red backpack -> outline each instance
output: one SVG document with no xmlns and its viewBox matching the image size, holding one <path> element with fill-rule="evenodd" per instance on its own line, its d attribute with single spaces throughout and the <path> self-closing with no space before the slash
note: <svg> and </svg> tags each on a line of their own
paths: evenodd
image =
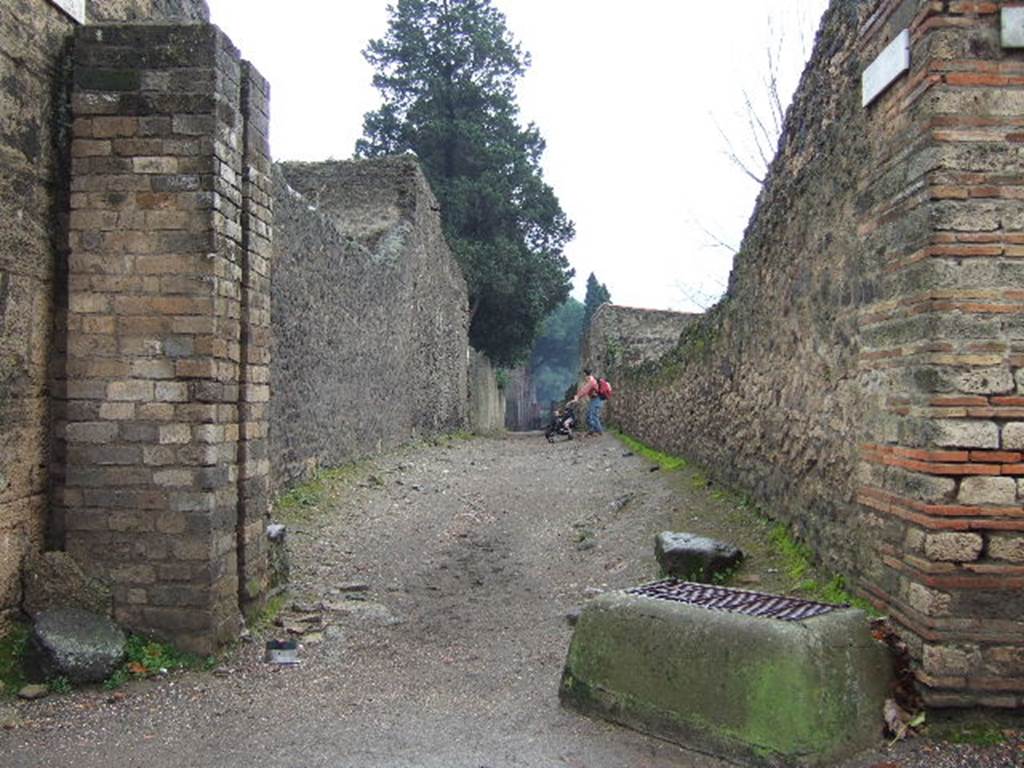
<svg viewBox="0 0 1024 768">
<path fill-rule="evenodd" d="M 603 378 L 599 378 L 598 383 L 597 394 L 602 400 L 606 400 L 610 398 L 612 394 L 612 388 L 609 382 Z"/>
</svg>

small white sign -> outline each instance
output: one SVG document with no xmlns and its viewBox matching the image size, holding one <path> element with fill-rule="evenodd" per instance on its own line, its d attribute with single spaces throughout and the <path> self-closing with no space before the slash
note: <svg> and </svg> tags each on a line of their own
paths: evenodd
<svg viewBox="0 0 1024 768">
<path fill-rule="evenodd" d="M 51 0 L 51 2 L 61 9 L 79 23 L 85 24 L 85 0 Z"/>
<path fill-rule="evenodd" d="M 1001 11 L 1001 43 L 1004 48 L 1024 48 L 1024 7 L 1003 7 Z"/>
<path fill-rule="evenodd" d="M 889 85 L 910 68 L 910 36 L 909 29 L 904 29 L 896 37 L 865 70 L 862 75 L 862 105 L 866 107 L 886 89 Z"/>
</svg>

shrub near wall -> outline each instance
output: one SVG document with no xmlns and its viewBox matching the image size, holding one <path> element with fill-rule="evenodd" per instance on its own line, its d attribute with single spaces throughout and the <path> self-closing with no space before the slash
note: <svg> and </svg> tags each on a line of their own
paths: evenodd
<svg viewBox="0 0 1024 768">
<path fill-rule="evenodd" d="M 684 331 L 678 347 L 659 361 L 618 370 L 615 415 L 624 429 L 663 450 L 690 456 L 709 467 L 721 482 L 750 490 L 778 516 L 790 522 L 830 566 L 850 575 L 854 584 L 895 619 L 917 662 L 916 676 L 931 704 L 1018 707 L 1024 703 L 1024 509 L 1021 503 L 1024 331 L 1021 323 L 1024 153 L 1020 141 L 1022 54 L 999 46 L 999 3 L 837 2 L 826 12 L 813 56 L 786 119 L 780 150 L 757 204 L 722 302 Z M 911 69 L 866 110 L 861 104 L 860 77 L 864 69 L 903 28 L 911 30 Z"/>
<path fill-rule="evenodd" d="M 281 164 L 276 175 L 275 274 L 273 284 L 274 350 L 272 372 L 272 454 L 277 485 L 297 479 L 319 465 L 333 466 L 423 437 L 462 430 L 467 427 L 468 302 L 464 278 L 442 235 L 435 200 L 414 159 L 404 157 L 370 161 Z"/>
</svg>

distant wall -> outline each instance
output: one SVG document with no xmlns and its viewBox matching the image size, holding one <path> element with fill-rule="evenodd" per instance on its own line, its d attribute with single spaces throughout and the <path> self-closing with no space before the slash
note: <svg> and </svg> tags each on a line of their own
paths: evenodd
<svg viewBox="0 0 1024 768">
<path fill-rule="evenodd" d="M 1020 123 L 1024 52 L 1000 47 L 1000 3 L 936 3 L 923 0 L 834 0 L 824 19 L 810 62 L 786 119 L 778 156 L 761 192 L 722 302 L 683 330 L 680 344 L 659 360 L 615 368 L 614 416 L 626 431 L 661 449 L 695 458 L 725 484 L 750 491 L 893 619 L 915 658 L 917 678 L 930 705 L 1024 706 L 1024 366 L 1023 146 Z M 860 74 L 903 28 L 910 31 L 912 68 L 866 109 L 861 104 Z"/>
<path fill-rule="evenodd" d="M 677 346 L 683 330 L 700 318 L 699 314 L 685 313 L 620 306 L 606 303 L 596 309 L 589 326 L 585 331 L 581 346 L 581 358 L 586 366 L 600 374 L 617 367 L 630 367 L 657 360 Z"/>
<path fill-rule="evenodd" d="M 505 398 L 505 420 L 504 424 L 507 429 L 515 431 L 523 431 L 536 429 L 540 428 L 540 410 L 535 399 L 535 390 L 529 366 L 525 365 L 507 371 L 505 384 L 503 391 Z"/>
<path fill-rule="evenodd" d="M 275 173 L 275 274 L 273 284 L 274 350 L 272 373 L 272 458 L 277 486 L 302 477 L 319 465 L 333 466 L 400 445 L 415 438 L 466 429 L 467 421 L 468 300 L 464 278 L 441 233 L 437 204 L 414 158 L 403 157 L 369 161 L 279 164 Z"/>
<path fill-rule="evenodd" d="M 469 367 L 469 417 L 470 429 L 477 434 L 489 434 L 502 431 L 506 423 L 506 392 L 498 386 L 495 369 L 488 358 L 482 353 L 471 349 Z"/>
</svg>

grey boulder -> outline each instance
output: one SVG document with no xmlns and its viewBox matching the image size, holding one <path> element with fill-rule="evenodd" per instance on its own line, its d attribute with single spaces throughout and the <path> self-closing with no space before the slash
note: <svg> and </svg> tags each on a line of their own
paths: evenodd
<svg viewBox="0 0 1024 768">
<path fill-rule="evenodd" d="M 655 545 L 656 557 L 664 573 L 670 576 L 690 581 L 705 583 L 712 581 L 717 574 L 726 573 L 736 568 L 743 561 L 743 553 L 735 546 L 712 539 L 686 533 L 666 532 L 657 534 Z"/>
<path fill-rule="evenodd" d="M 40 674 L 46 679 L 62 675 L 75 683 L 100 682 L 108 678 L 117 668 L 123 659 L 126 640 L 124 633 L 108 618 L 78 608 L 58 608 L 42 612 L 37 616 L 30 642 L 30 653 Z"/>
</svg>

